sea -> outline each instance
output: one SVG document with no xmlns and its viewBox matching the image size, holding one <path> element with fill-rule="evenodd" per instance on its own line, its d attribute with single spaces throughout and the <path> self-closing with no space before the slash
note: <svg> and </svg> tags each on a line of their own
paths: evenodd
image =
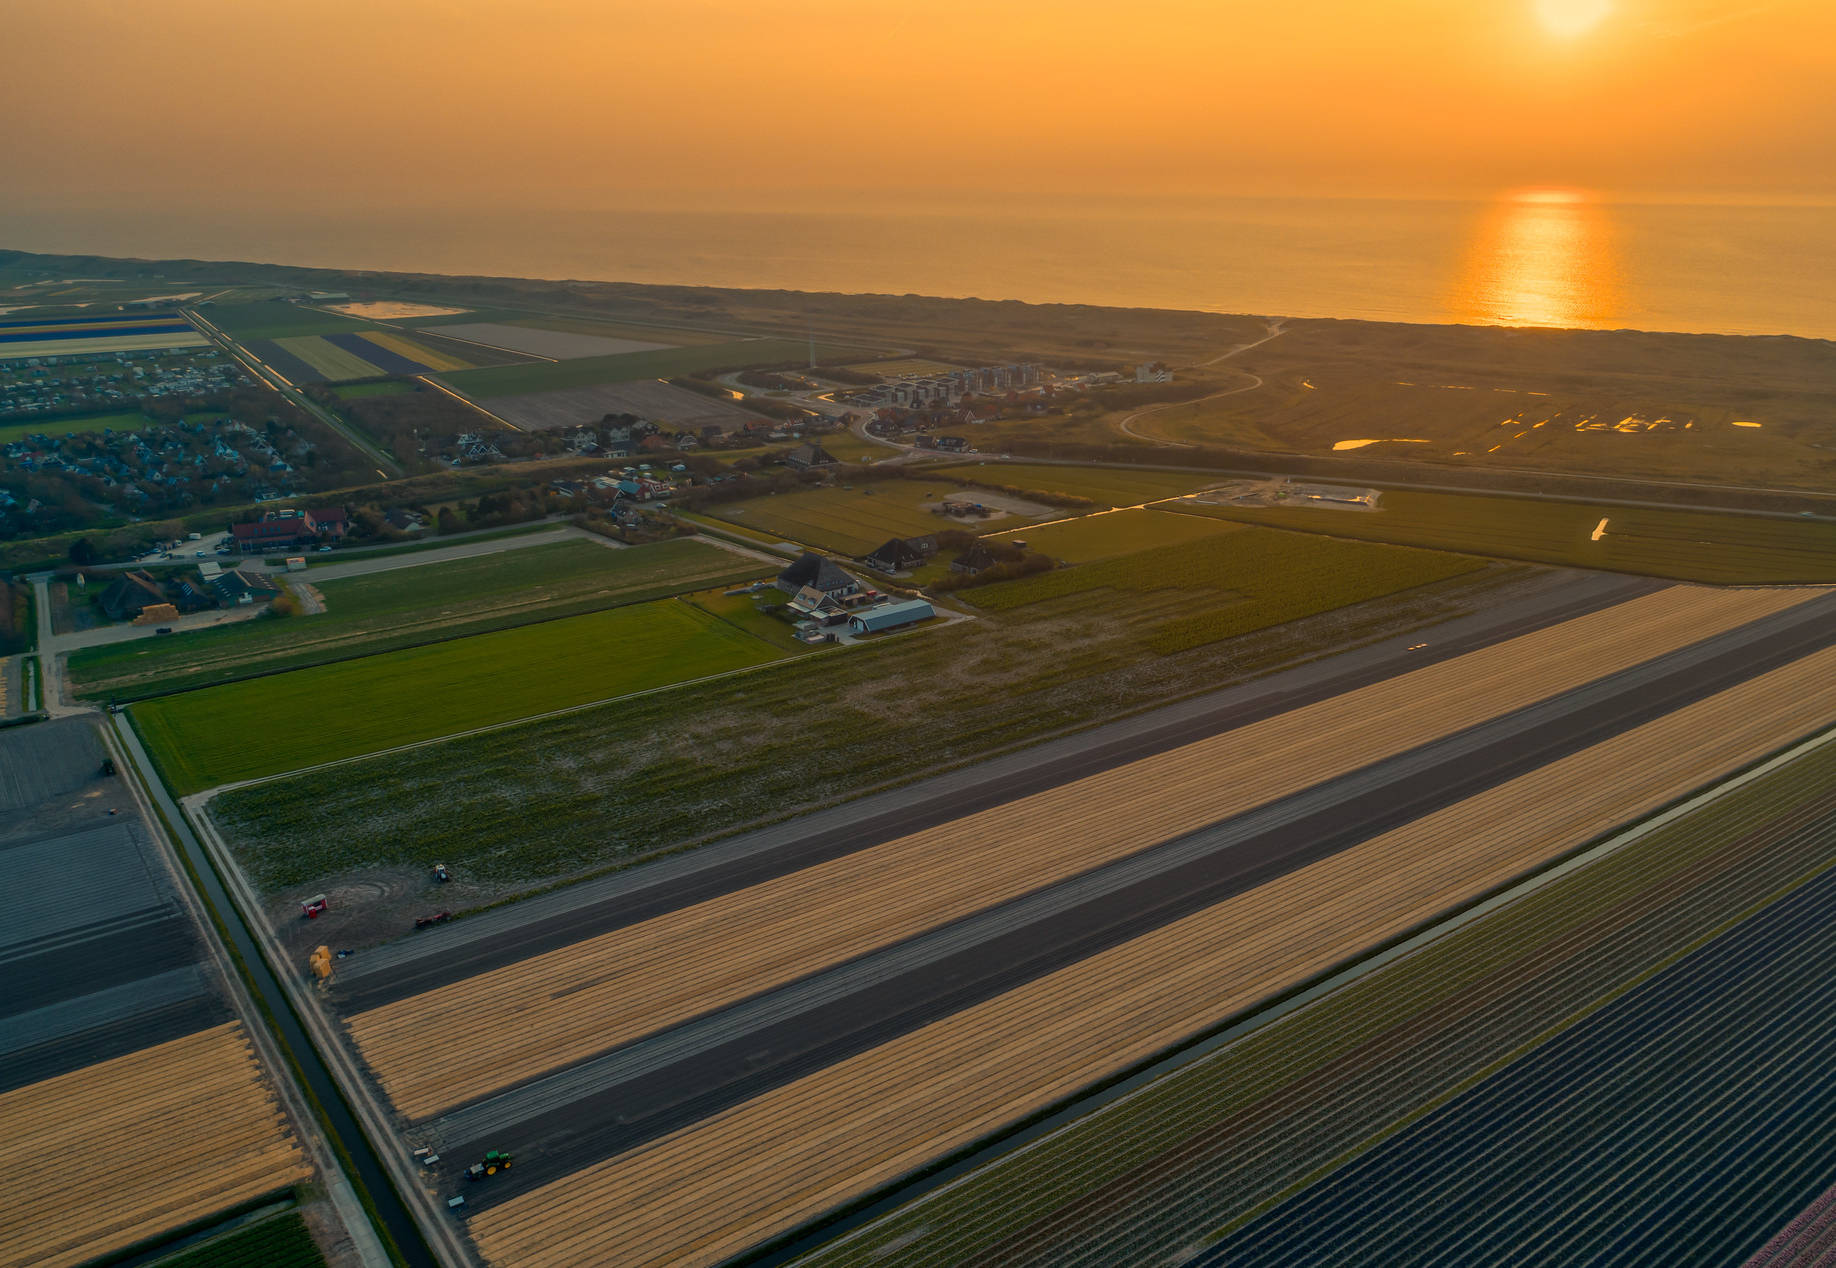
<svg viewBox="0 0 1836 1268">
<path fill-rule="evenodd" d="M 1623 201 L 1579 191 L 1539 190 L 1471 200 L 1316 198 L 1003 200 L 977 205 L 889 204 L 871 209 L 764 210 L 740 206 L 686 210 L 479 210 L 455 204 L 431 211 L 37 211 L 0 207 L 0 248 L 65 253 L 251 261 L 358 269 L 822 291 L 916 294 L 1309 317 L 1836 337 L 1836 205 Z"/>
</svg>

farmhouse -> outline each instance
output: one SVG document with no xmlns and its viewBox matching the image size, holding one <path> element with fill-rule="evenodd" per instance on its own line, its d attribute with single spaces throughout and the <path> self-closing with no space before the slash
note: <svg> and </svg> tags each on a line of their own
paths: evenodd
<svg viewBox="0 0 1836 1268">
<path fill-rule="evenodd" d="M 224 571 L 204 583 L 222 606 L 246 605 L 271 598 L 280 592 L 279 585 L 260 573 L 252 570 L 240 569 Z"/>
<path fill-rule="evenodd" d="M 894 538 L 883 544 L 862 560 L 865 565 L 878 571 L 890 573 L 906 571 L 920 566 L 937 552 L 936 538 L 927 535 L 909 538 Z"/>
<path fill-rule="evenodd" d="M 783 460 L 786 466 L 800 470 L 836 466 L 839 461 L 820 446 L 812 442 L 807 442 L 790 451 Z"/>
<path fill-rule="evenodd" d="M 974 575 L 993 567 L 1000 562 L 984 543 L 977 542 L 950 564 L 952 571 Z"/>
<path fill-rule="evenodd" d="M 149 573 L 143 570 L 133 570 L 121 574 L 104 592 L 99 602 L 106 615 L 113 621 L 126 621 L 135 619 L 149 606 L 170 604 L 169 599 L 160 583 Z"/>
<path fill-rule="evenodd" d="M 879 633 L 903 627 L 930 619 L 936 615 L 931 603 L 915 599 L 881 605 L 856 613 L 847 619 L 851 630 L 855 634 Z"/>
<path fill-rule="evenodd" d="M 775 587 L 784 593 L 795 596 L 807 587 L 834 598 L 844 598 L 858 593 L 861 587 L 859 582 L 830 559 L 812 552 L 806 552 L 780 572 L 774 583 Z"/>
<path fill-rule="evenodd" d="M 342 538 L 347 530 L 347 515 L 341 507 L 336 509 L 299 511 L 291 509 L 267 512 L 259 522 L 231 525 L 231 533 L 239 549 L 245 553 L 296 549 Z"/>
</svg>

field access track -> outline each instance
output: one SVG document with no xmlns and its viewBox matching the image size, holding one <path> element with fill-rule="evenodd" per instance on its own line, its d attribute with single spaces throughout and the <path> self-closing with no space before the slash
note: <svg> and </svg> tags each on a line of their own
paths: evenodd
<svg viewBox="0 0 1836 1268">
<path fill-rule="evenodd" d="M 1722 592 L 1675 588 L 894 840 L 418 995 L 355 1014 L 350 1031 L 400 1111 L 420 1119 L 536 1076 L 1153 847 L 1686 646 L 1805 602 L 1804 591 Z M 444 1039 L 458 1027 L 474 1028 L 488 1019 L 503 1041 L 462 1051 Z"/>
<path fill-rule="evenodd" d="M 1102 953 L 641 1146 L 481 1209 L 470 1221 L 474 1237 L 493 1262 L 519 1264 L 714 1263 L 800 1223 L 1252 1005 L 1824 724 L 1836 713 L 1836 649 L 1826 648 Z"/>
</svg>

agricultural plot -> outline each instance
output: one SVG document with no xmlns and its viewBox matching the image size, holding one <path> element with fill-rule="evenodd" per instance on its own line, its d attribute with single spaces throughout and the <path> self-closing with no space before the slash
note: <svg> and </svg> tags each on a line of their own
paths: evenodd
<svg viewBox="0 0 1836 1268">
<path fill-rule="evenodd" d="M 325 1261 L 303 1219 L 297 1212 L 289 1211 L 159 1261 L 159 1268 L 323 1268 Z"/>
<path fill-rule="evenodd" d="M 1681 643 L 1790 605 L 1791 597 L 1675 592 L 1640 600 L 1011 802 L 357 1015 L 349 1029 L 399 1110 L 419 1118 L 1037 890 L 1645 660 Z M 484 1050 L 459 1053 L 438 1039 L 465 1016 L 480 1020 L 499 1007 L 516 1010 L 521 1031 Z"/>
<path fill-rule="evenodd" d="M 1098 603 L 1113 609 L 1126 608 L 1137 620 L 1154 622 L 1147 644 L 1158 653 L 1171 653 L 1477 570 L 1481 562 L 1462 556 L 1252 529 L 1094 562 L 979 588 L 967 596 L 979 607 L 1001 611 L 1042 603 Z M 1184 608 L 1191 591 L 1211 591 L 1219 603 L 1194 613 Z"/>
<path fill-rule="evenodd" d="M 374 377 L 385 372 L 377 365 L 325 336 L 299 336 L 284 338 L 274 341 L 281 350 L 312 369 L 320 381 L 334 381 Z"/>
<path fill-rule="evenodd" d="M 429 346 L 429 341 L 415 340 L 391 331 L 381 330 L 364 331 L 358 338 L 382 352 L 393 354 L 408 367 L 395 372 L 404 373 L 442 372 L 473 368 L 477 363 Z M 368 359 L 375 360 L 375 354 L 362 349 L 355 349 Z"/>
<path fill-rule="evenodd" d="M 1166 1261 L 1205 1246 L 1275 1198 L 1369 1146 L 1442 1096 L 1588 1014 L 1590 1008 L 1720 928 L 1731 914 L 1751 909 L 1836 862 L 1829 828 L 1836 745 L 1822 749 L 1414 953 L 1082 1117 L 1052 1135 L 805 1257 L 807 1268 L 848 1268 L 895 1260 L 915 1268 L 993 1259 L 1016 1265 Z"/>
<path fill-rule="evenodd" d="M 148 424 L 149 420 L 138 411 L 56 419 L 42 419 L 28 422 L 0 424 L 0 445 L 39 434 L 55 437 L 97 432 L 109 429 L 137 429 Z"/>
<path fill-rule="evenodd" d="M 267 340 L 357 331 L 369 328 L 370 323 L 276 300 L 239 304 L 213 305 L 207 312 L 209 322 L 239 341 Z"/>
<path fill-rule="evenodd" d="M 890 378 L 905 376 L 930 376 L 949 373 L 961 367 L 938 361 L 921 358 L 905 358 L 855 363 L 844 367 L 861 372 Z"/>
<path fill-rule="evenodd" d="M 674 347 L 726 343 L 742 336 L 733 332 L 719 332 L 670 326 L 658 326 L 585 318 L 573 318 L 547 314 L 534 316 L 506 313 L 497 319 L 504 324 L 548 331 L 564 331 L 610 338 L 651 342 Z"/>
<path fill-rule="evenodd" d="M 493 1204 L 472 1216 L 468 1227 L 487 1256 L 500 1263 L 717 1263 L 1108 1076 L 1587 841 L 1591 836 L 1823 723 L 1836 703 L 1836 653 L 1825 651 L 1662 718 L 989 1000 L 705 1118 L 695 1125 Z M 1701 751 L 1684 741 L 1712 735 Z"/>
<path fill-rule="evenodd" d="M 834 487 L 806 489 L 709 507 L 708 515 L 762 533 L 767 537 L 800 543 L 856 557 L 864 556 L 891 537 L 911 537 L 953 528 L 980 532 L 993 527 L 1012 527 L 1023 520 L 1012 515 L 968 524 L 938 515 L 929 510 L 959 486 L 925 481 L 896 480 L 864 484 L 851 488 Z"/>
<path fill-rule="evenodd" d="M 391 300 L 374 300 L 326 305 L 331 310 L 356 319 L 397 321 L 424 318 L 459 316 L 468 310 L 409 301 Z"/>
<path fill-rule="evenodd" d="M 136 316 L 93 317 L 0 321 L 0 361 L 127 351 L 204 346 L 207 342 L 184 318 L 171 314 L 147 314 Z"/>
<path fill-rule="evenodd" d="M 311 617 L 245 622 L 158 639 L 117 643 L 70 653 L 68 672 L 76 693 L 85 698 L 123 700 L 217 684 L 258 674 L 309 666 L 627 604 L 645 602 L 694 589 L 768 576 L 769 569 L 696 540 L 677 540 L 617 551 L 578 539 L 518 548 L 445 563 L 420 564 L 318 583 L 327 611 Z"/>
<path fill-rule="evenodd" d="M 133 717 L 170 786 L 183 794 L 231 781 L 263 777 L 779 659 L 780 651 L 684 602 L 666 599 L 208 688 L 136 704 Z"/>
<path fill-rule="evenodd" d="M 608 414 L 630 413 L 661 424 L 693 429 L 714 425 L 731 432 L 761 418 L 735 404 L 654 380 L 638 380 L 491 399 L 490 411 L 524 429 L 539 430 L 598 422 Z"/>
<path fill-rule="evenodd" d="M 1539 562 L 1717 583 L 1783 583 L 1836 581 L 1836 523 L 1713 512 L 1674 511 L 1499 497 L 1396 490 L 1383 492 L 1376 513 L 1337 513 L 1309 508 L 1251 507 L 1184 501 L 1169 509 L 1362 540 L 1387 542 Z"/>
<path fill-rule="evenodd" d="M 10 1141 L 31 1142 L 31 1164 L 14 1168 L 8 1182 L 8 1200 L 0 1210 L 0 1265 L 37 1268 L 77 1265 L 310 1178 L 310 1171 L 261 1075 L 239 1023 L 230 1022 L 0 1094 L 0 1129 Z"/>
<path fill-rule="evenodd" d="M 572 331 L 495 323 L 457 323 L 436 327 L 438 334 L 473 341 L 490 346 L 552 359 L 567 359 L 611 356 L 657 350 L 674 346 L 666 342 L 648 341 Z"/>
<path fill-rule="evenodd" d="M 586 357 L 550 363 L 472 370 L 446 376 L 446 382 L 456 390 L 479 400 L 642 379 L 668 378 L 704 370 L 728 370 L 805 362 L 810 352 L 808 342 L 774 337 L 604 356 Z M 815 350 L 819 359 L 827 359 L 853 350 L 818 343 Z"/>
<path fill-rule="evenodd" d="M 1024 540 L 1028 549 L 1066 563 L 1084 563 L 1161 548 L 1169 548 L 1216 535 L 1212 529 L 1227 522 L 1172 514 L 1152 508 L 1133 508 L 1115 511 L 1101 512 L 1034 527 L 1006 530 L 992 535 Z"/>
<path fill-rule="evenodd" d="M 1487 1257 L 1512 1262 L 1737 1263 L 1756 1250 L 1831 1179 L 1824 1145 L 1836 1127 L 1836 1104 L 1828 1095 L 1821 1037 L 1836 1018 L 1830 969 L 1836 966 L 1836 873 L 1820 858 L 1821 875 L 1790 896 L 1758 912 L 1506 1070 L 1473 1088 L 1194 1260 L 1201 1265 L 1258 1265 L 1332 1261 L 1381 1246 L 1384 1254 L 1413 1260 L 1483 1246 Z"/>
<path fill-rule="evenodd" d="M 1131 506 L 1182 495 L 1216 482 L 1216 478 L 1205 474 L 1060 465 L 999 462 L 937 468 L 946 472 L 960 471 L 965 478 L 1012 487 L 1081 498 L 1111 506 Z"/>
</svg>

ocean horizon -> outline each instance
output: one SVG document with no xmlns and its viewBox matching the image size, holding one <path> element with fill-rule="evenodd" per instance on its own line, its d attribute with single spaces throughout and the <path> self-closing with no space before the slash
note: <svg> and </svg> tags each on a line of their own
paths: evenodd
<svg viewBox="0 0 1836 1268">
<path fill-rule="evenodd" d="M 1372 320 L 1801 336 L 1836 340 L 1836 207 L 1813 204 L 1626 203 L 1556 190 L 1479 200 L 1249 198 L 1012 207 L 854 211 L 719 210 L 322 212 L 0 210 L 0 247 L 37 252 L 240 261 L 347 269 L 854 293 L 885 293 Z"/>
</svg>

